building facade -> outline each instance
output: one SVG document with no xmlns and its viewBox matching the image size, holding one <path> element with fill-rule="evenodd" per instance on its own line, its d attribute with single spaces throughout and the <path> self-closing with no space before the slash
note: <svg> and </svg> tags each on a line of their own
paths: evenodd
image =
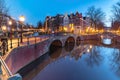
<svg viewBox="0 0 120 80">
<path fill-rule="evenodd" d="M 75 13 L 76 14 L 72 13 L 68 15 L 69 14 L 62 15 L 58 14 L 55 16 L 49 17 L 51 16 L 47 17 L 49 16 L 46 17 L 47 21 L 46 19 L 47 23 L 46 25 L 48 25 L 45 27 L 49 28 L 50 32 L 52 31 L 59 32 L 63 31 L 66 32 L 72 32 L 77 34 L 81 34 L 79 33 L 84 32 L 84 29 L 89 26 L 90 26 L 89 23 L 89 18 L 85 17 L 83 17 L 82 13 L 77 12 Z"/>
</svg>

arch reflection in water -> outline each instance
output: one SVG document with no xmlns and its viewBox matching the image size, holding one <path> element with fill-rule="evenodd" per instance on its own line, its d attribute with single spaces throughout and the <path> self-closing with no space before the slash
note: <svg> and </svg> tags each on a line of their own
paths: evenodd
<svg viewBox="0 0 120 80">
<path fill-rule="evenodd" d="M 108 38 L 103 38 L 102 41 L 102 43 L 108 45 L 112 44 L 112 39 Z"/>
<path fill-rule="evenodd" d="M 76 45 L 79 46 L 81 42 L 81 41 L 80 37 L 77 37 L 76 41 Z"/>
<path fill-rule="evenodd" d="M 49 54 L 51 58 L 55 58 L 59 57 L 62 51 L 62 44 L 60 40 L 56 40 L 52 42 L 49 48 Z"/>
<path fill-rule="evenodd" d="M 55 52 L 53 52 L 49 51 L 49 54 L 52 59 L 56 59 L 57 58 L 61 55 L 62 50 L 63 49 L 59 47 L 56 51 L 55 49 Z"/>
<path fill-rule="evenodd" d="M 75 45 L 75 39 L 73 37 L 70 37 L 66 40 L 65 45 L 65 50 L 68 52 L 72 51 Z"/>
</svg>

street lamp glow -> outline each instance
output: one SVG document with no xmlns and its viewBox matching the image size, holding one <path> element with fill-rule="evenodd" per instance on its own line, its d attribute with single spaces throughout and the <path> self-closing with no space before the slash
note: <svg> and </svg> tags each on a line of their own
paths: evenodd
<svg viewBox="0 0 120 80">
<path fill-rule="evenodd" d="M 11 20 L 7 23 L 10 25 L 12 25 L 12 21 Z"/>
<path fill-rule="evenodd" d="M 21 44 L 23 41 L 23 24 L 25 20 L 25 18 L 22 14 L 19 18 L 20 22 L 22 26 L 21 27 Z"/>
<path fill-rule="evenodd" d="M 6 32 L 7 31 L 7 27 L 4 25 L 2 26 L 1 27 L 3 32 Z"/>
<path fill-rule="evenodd" d="M 2 26 L 2 30 L 5 32 L 7 29 L 8 28 L 4 25 Z"/>
<path fill-rule="evenodd" d="M 92 45 L 90 45 L 90 50 L 92 47 Z"/>
<path fill-rule="evenodd" d="M 25 21 L 25 17 L 23 15 L 19 17 L 19 19 L 22 23 L 23 22 Z"/>
</svg>

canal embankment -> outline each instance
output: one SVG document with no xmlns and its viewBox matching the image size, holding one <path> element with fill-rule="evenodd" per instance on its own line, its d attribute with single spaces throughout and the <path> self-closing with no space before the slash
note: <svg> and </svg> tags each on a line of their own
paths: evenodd
<svg viewBox="0 0 120 80">
<path fill-rule="evenodd" d="M 11 51 L 7 57 L 6 56 L 5 62 L 7 65 L 9 69 L 12 73 L 13 74 L 17 73 L 18 71 L 26 66 L 37 59 L 41 56 L 45 54 L 47 51 L 48 53 L 48 48 L 49 40 L 46 40 L 41 42 L 27 46 L 23 46 L 15 48 Z M 87 36 L 89 35 L 83 35 L 85 36 L 81 36 L 81 40 L 99 40 L 99 39 L 98 35 L 91 35 Z"/>
</svg>

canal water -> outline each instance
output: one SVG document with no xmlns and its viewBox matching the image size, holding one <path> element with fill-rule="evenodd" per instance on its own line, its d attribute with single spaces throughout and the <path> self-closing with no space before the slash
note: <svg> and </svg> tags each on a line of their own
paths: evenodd
<svg viewBox="0 0 120 80">
<path fill-rule="evenodd" d="M 22 77 L 23 75 L 23 80 L 120 80 L 120 49 L 115 48 L 111 46 L 110 48 L 108 45 L 111 45 L 109 39 L 107 44 L 107 42 L 108 41 L 104 40 L 107 45 L 107 47 L 106 44 L 102 44 L 98 42 L 92 41 L 94 42 L 86 42 L 87 44 L 80 42 L 79 45 L 76 46 L 71 44 L 72 45 L 62 48 L 60 48 L 55 51 L 51 53 L 52 52 L 47 53 L 34 62 L 30 64 L 31 68 L 30 69 L 23 72 L 23 73 L 21 72 Z"/>
</svg>

